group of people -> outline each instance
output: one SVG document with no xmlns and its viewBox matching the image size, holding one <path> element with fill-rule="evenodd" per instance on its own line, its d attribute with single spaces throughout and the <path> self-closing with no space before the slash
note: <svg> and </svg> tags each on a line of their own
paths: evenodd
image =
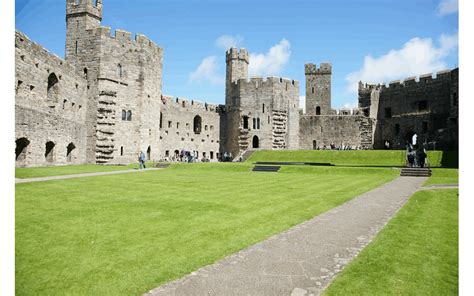
<svg viewBox="0 0 474 296">
<path fill-rule="evenodd" d="M 329 144 L 331 145 L 325 145 L 316 147 L 316 150 L 365 150 L 369 149 L 368 147 L 364 146 L 348 145 L 344 145 L 344 144 L 336 146 L 334 143 Z"/>
<path fill-rule="evenodd" d="M 407 143 L 406 153 L 407 157 L 407 165 L 410 167 L 421 167 L 421 168 L 425 167 L 426 163 L 427 154 L 426 153 L 426 149 L 421 145 L 418 146 Z"/>
</svg>

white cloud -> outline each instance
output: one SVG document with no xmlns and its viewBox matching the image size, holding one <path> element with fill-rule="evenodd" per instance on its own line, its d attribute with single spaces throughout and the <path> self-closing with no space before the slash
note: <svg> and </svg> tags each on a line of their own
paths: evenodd
<svg viewBox="0 0 474 296">
<path fill-rule="evenodd" d="M 218 61 L 217 56 L 209 56 L 204 58 L 200 64 L 195 71 L 190 74 L 189 80 L 194 82 L 197 81 L 207 81 L 213 84 L 220 84 L 224 82 L 224 76 L 218 73 L 219 65 Z"/>
<path fill-rule="evenodd" d="M 242 44 L 244 39 L 240 36 L 238 35 L 234 36 L 228 35 L 222 35 L 215 41 L 215 45 L 225 50 L 226 50 L 232 47 L 238 47 Z"/>
<path fill-rule="evenodd" d="M 289 41 L 283 38 L 279 43 L 270 48 L 268 52 L 264 54 L 254 53 L 250 53 L 249 58 L 249 72 L 250 76 L 263 76 L 278 75 L 287 63 L 291 54 L 290 48 L 291 46 Z"/>
<path fill-rule="evenodd" d="M 348 74 L 346 80 L 348 84 L 347 89 L 349 93 L 357 93 L 358 81 L 366 83 L 385 83 L 393 80 L 406 78 L 412 76 L 444 70 L 448 67 L 444 59 L 457 49 L 458 45 L 458 38 L 457 34 L 451 35 L 446 35 L 442 34 L 438 41 L 438 45 L 435 44 L 431 38 L 414 38 L 405 43 L 402 48 L 390 50 L 388 53 L 377 58 L 367 55 L 364 59 L 363 67 L 359 70 Z"/>
<path fill-rule="evenodd" d="M 458 10 L 459 3 L 458 5 L 458 0 L 441 0 L 439 4 L 437 9 L 438 15 L 442 16 L 454 13 L 456 13 Z"/>
</svg>

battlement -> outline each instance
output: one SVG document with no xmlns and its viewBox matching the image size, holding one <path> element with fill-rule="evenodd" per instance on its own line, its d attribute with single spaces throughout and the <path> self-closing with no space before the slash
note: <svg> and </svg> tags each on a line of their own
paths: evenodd
<svg viewBox="0 0 474 296">
<path fill-rule="evenodd" d="M 249 61 L 249 55 L 247 49 L 243 48 L 240 48 L 240 50 L 236 48 L 233 47 L 226 51 L 226 61 L 227 63 L 231 61 L 232 60 L 240 60 L 245 61 L 248 65 Z"/>
<path fill-rule="evenodd" d="M 218 109 L 218 105 L 216 104 L 211 104 L 204 102 L 196 100 L 190 100 L 186 98 L 180 97 L 175 97 L 167 95 L 162 95 L 162 100 L 163 104 L 171 106 L 176 108 L 179 107 L 193 110 L 206 111 L 214 112 Z"/>
<path fill-rule="evenodd" d="M 305 65 L 305 75 L 309 75 L 326 74 L 331 74 L 332 72 L 332 64 L 330 63 L 321 63 L 319 69 L 316 64 L 310 63 L 306 64 Z"/>
<path fill-rule="evenodd" d="M 242 78 L 233 83 L 236 85 L 247 86 L 251 86 L 257 88 L 262 86 L 272 86 L 278 84 L 284 84 L 292 88 L 295 87 L 299 88 L 299 81 L 286 78 L 270 76 L 271 77 L 264 77 L 266 78 L 258 77 L 252 77 L 248 80 Z"/>
<path fill-rule="evenodd" d="M 123 43 L 130 42 L 135 43 L 142 47 L 148 47 L 154 50 L 159 51 L 164 50 L 146 36 L 142 34 L 137 33 L 133 39 L 132 37 L 132 33 L 128 31 L 117 29 L 114 31 L 114 35 L 112 35 L 110 27 L 104 26 L 100 26 L 93 29 L 87 30 L 88 33 L 93 36 L 97 36 L 109 38 Z"/>
<path fill-rule="evenodd" d="M 451 70 L 445 70 L 439 71 L 435 73 L 429 73 L 418 76 L 414 76 L 406 78 L 402 80 L 397 80 L 389 82 L 388 85 L 384 84 L 370 84 L 359 82 L 359 92 L 361 91 L 384 90 L 384 91 L 397 90 L 410 87 L 410 88 L 422 86 L 428 84 L 444 81 L 450 80 L 452 72 L 457 70 L 455 69 Z"/>
<path fill-rule="evenodd" d="M 76 0 L 67 0 L 66 11 L 66 18 L 79 15 L 87 14 L 100 20 L 102 19 L 102 0 L 81 0 L 80 3 L 76 3 Z"/>
</svg>

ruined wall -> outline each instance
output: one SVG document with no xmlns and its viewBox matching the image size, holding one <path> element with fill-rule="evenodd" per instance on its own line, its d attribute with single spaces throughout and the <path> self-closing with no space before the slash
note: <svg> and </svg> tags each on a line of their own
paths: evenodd
<svg viewBox="0 0 474 296">
<path fill-rule="evenodd" d="M 339 112 L 339 115 L 303 116 L 300 119 L 300 149 L 315 149 L 318 147 L 329 146 L 332 142 L 337 146 L 347 146 L 371 148 L 372 140 L 372 119 L 359 115 L 354 115 L 347 113 Z"/>
<path fill-rule="evenodd" d="M 453 126 L 448 125 L 452 122 L 457 120 L 457 107 L 454 103 L 453 99 L 455 92 L 457 96 L 457 69 L 450 71 L 442 71 L 437 73 L 434 79 L 431 74 L 421 75 L 418 82 L 415 77 L 407 78 L 403 82 L 397 81 L 391 83 L 387 86 L 383 85 L 359 85 L 359 106 L 369 111 L 370 117 L 376 120 L 374 132 L 374 149 L 383 149 L 385 141 L 389 141 L 394 149 L 404 149 L 406 141 L 410 141 L 413 134 L 417 134 L 419 143 L 432 143 L 430 147 L 455 149 L 457 133 L 452 131 Z M 370 103 L 369 110 L 367 106 L 370 94 Z"/>
<path fill-rule="evenodd" d="M 219 106 L 181 98 L 175 98 L 164 96 L 161 103 L 161 121 L 158 113 L 157 127 L 159 128 L 160 136 L 158 151 L 158 155 L 159 159 L 173 156 L 176 151 L 186 150 L 187 151 L 196 151 L 200 160 L 204 156 L 212 161 L 217 161 L 220 144 L 220 117 Z"/>
<path fill-rule="evenodd" d="M 85 162 L 85 112 L 87 107 L 86 82 L 73 66 L 55 55 L 51 54 L 41 46 L 31 41 L 23 33 L 15 32 L 15 76 L 16 80 L 15 117 L 16 128 L 15 133 L 16 140 L 25 138 L 28 145 L 17 151 L 17 166 L 36 166 L 56 164 L 76 164 Z M 46 142 L 54 142 L 54 148 L 46 155 Z M 72 142 L 73 148 L 68 155 L 67 148 Z M 17 142 L 21 148 L 24 144 Z"/>
</svg>

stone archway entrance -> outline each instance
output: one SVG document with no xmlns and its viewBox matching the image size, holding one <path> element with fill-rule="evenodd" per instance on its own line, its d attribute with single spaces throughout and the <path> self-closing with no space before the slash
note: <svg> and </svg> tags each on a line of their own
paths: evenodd
<svg viewBox="0 0 474 296">
<path fill-rule="evenodd" d="M 16 140 L 16 147 L 15 151 L 16 157 L 16 161 L 19 163 L 24 163 L 26 160 L 27 148 L 30 143 L 30 141 L 26 138 L 21 138 Z"/>
<path fill-rule="evenodd" d="M 254 137 L 253 135 L 252 144 L 252 148 L 259 148 L 259 138 L 255 135 Z"/>
</svg>

